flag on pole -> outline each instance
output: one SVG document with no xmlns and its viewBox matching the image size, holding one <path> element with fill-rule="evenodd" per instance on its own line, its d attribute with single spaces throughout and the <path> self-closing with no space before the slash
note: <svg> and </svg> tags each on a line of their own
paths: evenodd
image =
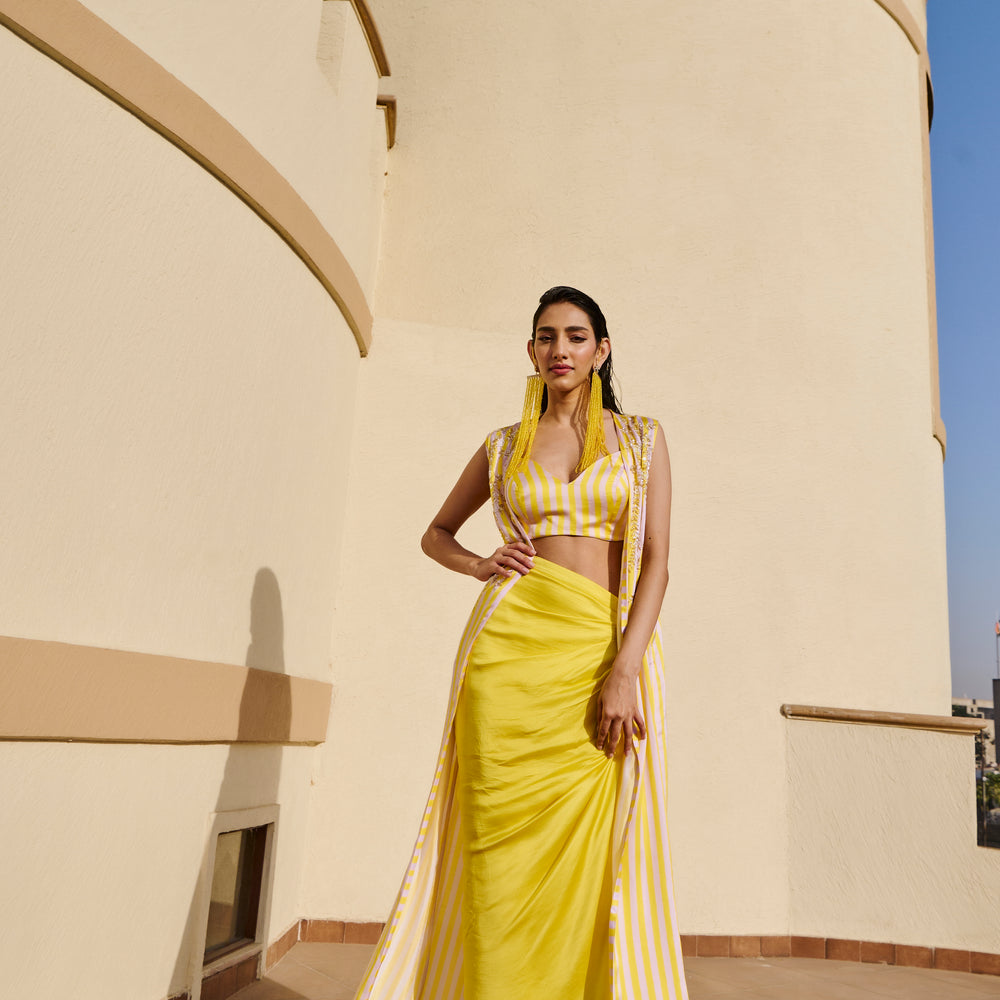
<svg viewBox="0 0 1000 1000">
<path fill-rule="evenodd" d="M 995 632 L 998 637 L 1000 637 L 1000 619 L 999 617 L 995 625 Z"/>
</svg>

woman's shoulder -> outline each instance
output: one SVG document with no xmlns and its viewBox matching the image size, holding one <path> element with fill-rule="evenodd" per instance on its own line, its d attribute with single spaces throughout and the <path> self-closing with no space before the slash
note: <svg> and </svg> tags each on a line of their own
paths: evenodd
<svg viewBox="0 0 1000 1000">
<path fill-rule="evenodd" d="M 494 429 L 487 436 L 487 440 L 498 438 L 503 438 L 516 435 L 520 427 L 520 422 Z"/>
<path fill-rule="evenodd" d="M 623 450 L 633 456 L 634 460 L 643 464 L 650 461 L 657 441 L 661 436 L 659 420 L 648 416 L 631 414 L 615 414 L 614 417 L 620 443 Z"/>
<path fill-rule="evenodd" d="M 494 449 L 501 449 L 505 444 L 512 443 L 516 439 L 517 433 L 520 427 L 520 422 L 514 424 L 501 427 L 491 431 L 486 437 L 485 444 L 488 453 Z"/>
<path fill-rule="evenodd" d="M 640 437 L 644 437 L 648 434 L 655 435 L 660 426 L 659 422 L 656 418 L 635 414 L 614 413 L 613 417 L 620 428 L 635 434 Z"/>
</svg>

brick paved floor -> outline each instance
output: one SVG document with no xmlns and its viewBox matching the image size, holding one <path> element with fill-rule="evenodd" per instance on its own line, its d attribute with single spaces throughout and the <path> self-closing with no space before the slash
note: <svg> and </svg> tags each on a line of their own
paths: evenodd
<svg viewBox="0 0 1000 1000">
<path fill-rule="evenodd" d="M 790 958 L 766 959 L 689 958 L 685 960 L 690 1000 L 980 1000 L 1000 997 L 1000 977 L 849 962 Z M 298 943 L 263 979 L 236 994 L 237 1000 L 351 1000 L 373 948 L 368 945 Z"/>
</svg>

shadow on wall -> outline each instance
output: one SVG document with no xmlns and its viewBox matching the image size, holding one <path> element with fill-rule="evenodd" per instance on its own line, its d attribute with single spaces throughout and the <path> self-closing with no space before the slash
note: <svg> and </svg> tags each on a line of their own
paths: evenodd
<svg viewBox="0 0 1000 1000">
<path fill-rule="evenodd" d="M 287 676 L 277 685 L 275 675 L 285 675 L 283 608 L 279 583 L 273 571 L 264 566 L 256 572 L 250 602 L 250 642 L 246 650 L 245 666 L 255 669 L 247 677 L 241 696 L 236 738 L 229 746 L 212 814 L 206 816 L 204 829 L 200 832 L 188 831 L 190 836 L 203 836 L 202 867 L 211 866 L 215 848 L 212 826 L 216 814 L 278 804 L 283 748 L 291 733 L 291 692 Z M 188 874 L 195 885 L 167 996 L 191 997 L 201 980 L 209 911 L 208 888 L 199 871 Z M 280 833 L 280 822 L 276 822 L 271 850 L 273 855 Z M 266 913 L 268 901 L 262 896 L 260 903 L 261 918 Z"/>
<path fill-rule="evenodd" d="M 259 569 L 255 577 L 250 604 L 250 644 L 246 650 L 245 666 L 284 673 L 285 667 L 283 647 L 284 633 L 282 602 L 278 581 L 273 571 L 266 567 Z M 286 714 L 290 714 L 290 703 L 286 701 Z"/>
</svg>

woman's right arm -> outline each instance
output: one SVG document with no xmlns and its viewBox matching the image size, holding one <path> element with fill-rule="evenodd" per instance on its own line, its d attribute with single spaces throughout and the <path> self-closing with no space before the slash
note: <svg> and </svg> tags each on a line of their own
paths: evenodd
<svg viewBox="0 0 1000 1000">
<path fill-rule="evenodd" d="M 525 575 L 532 567 L 533 547 L 528 543 L 519 541 L 499 548 L 489 556 L 482 557 L 463 547 L 455 537 L 459 529 L 490 498 L 488 456 L 484 445 L 475 453 L 421 539 L 422 550 L 429 556 L 451 570 L 470 575 L 483 582 L 496 575 L 510 576 L 514 571 Z"/>
</svg>

